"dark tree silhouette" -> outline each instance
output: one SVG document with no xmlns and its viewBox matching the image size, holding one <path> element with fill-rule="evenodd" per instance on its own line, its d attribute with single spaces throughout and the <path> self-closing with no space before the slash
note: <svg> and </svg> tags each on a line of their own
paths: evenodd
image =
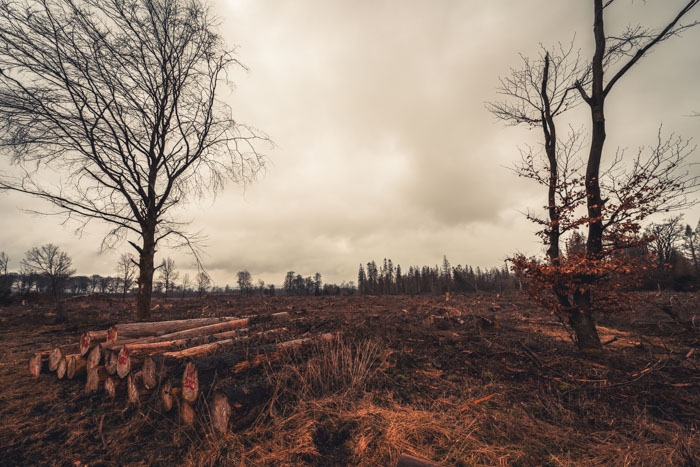
<svg viewBox="0 0 700 467">
<path fill-rule="evenodd" d="M 174 287 L 175 282 L 179 277 L 179 273 L 175 269 L 175 262 L 169 257 L 164 259 L 163 259 L 159 267 L 159 277 L 163 284 L 164 290 L 164 297 L 167 298 L 168 294 Z"/>
<path fill-rule="evenodd" d="M 215 31 L 216 21 L 199 0 L 72 0 L 18 1 L 0 0 L 0 147 L 13 154 L 19 175 L 0 175 L 0 188 L 29 194 L 50 202 L 69 218 L 81 218 L 81 229 L 93 218 L 107 222 L 113 228 L 102 244 L 106 248 L 135 235 L 141 242 L 129 241 L 139 254 L 137 319 L 149 318 L 156 248 L 162 240 L 192 247 L 191 238 L 172 214 L 172 209 L 192 197 L 217 192 L 227 180 L 243 183 L 251 181 L 265 164 L 254 143 L 265 136 L 233 120 L 231 107 L 216 97 L 231 68 L 240 64 Z"/>
<path fill-rule="evenodd" d="M 124 252 L 120 257 L 115 269 L 118 275 L 117 279 L 121 288 L 122 296 L 122 300 L 125 300 L 127 293 L 131 289 L 137 269 L 138 265 L 132 255 Z"/>
<path fill-rule="evenodd" d="M 69 278 L 75 273 L 75 269 L 71 269 L 72 263 L 72 259 L 56 245 L 50 243 L 39 247 L 35 247 L 27 251 L 24 258 L 21 263 L 28 271 L 44 276 L 48 279 L 48 283 L 52 297 L 57 301 L 62 294 Z"/>
</svg>

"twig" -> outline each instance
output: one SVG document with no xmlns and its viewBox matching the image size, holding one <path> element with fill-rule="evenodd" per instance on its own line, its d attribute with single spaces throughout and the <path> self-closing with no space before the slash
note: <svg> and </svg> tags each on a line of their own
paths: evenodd
<svg viewBox="0 0 700 467">
<path fill-rule="evenodd" d="M 102 427 L 103 429 L 103 423 L 105 416 L 105 414 L 103 414 L 100 420 L 98 428 L 98 432 L 101 438 L 102 443 L 105 450 L 107 450 L 107 445 L 103 432 Z"/>
</svg>

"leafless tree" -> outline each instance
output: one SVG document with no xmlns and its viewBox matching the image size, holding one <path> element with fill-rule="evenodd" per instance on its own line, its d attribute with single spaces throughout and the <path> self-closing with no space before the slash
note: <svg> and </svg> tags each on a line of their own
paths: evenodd
<svg viewBox="0 0 700 467">
<path fill-rule="evenodd" d="M 50 291 L 53 298 L 58 300 L 64 290 L 68 278 L 74 274 L 75 270 L 71 269 L 72 263 L 72 259 L 56 245 L 50 243 L 39 247 L 35 247 L 27 251 L 24 258 L 21 263 L 27 270 L 37 274 L 45 275 L 49 281 Z"/>
<path fill-rule="evenodd" d="M 3 251 L 0 251 L 0 274 L 4 276 L 8 275 L 8 270 L 9 258 L 7 254 Z"/>
<path fill-rule="evenodd" d="M 252 290 L 253 285 L 252 282 L 252 278 L 250 272 L 246 270 L 237 272 L 237 282 L 239 287 L 240 295 L 244 294 L 249 295 Z"/>
<path fill-rule="evenodd" d="M 81 229 L 93 218 L 107 222 L 112 228 L 102 245 L 108 248 L 125 239 L 140 238 L 140 245 L 129 239 L 139 256 L 137 319 L 149 317 L 156 247 L 163 241 L 192 247 L 192 236 L 183 231 L 183 223 L 173 218 L 172 209 L 192 197 L 217 192 L 228 179 L 240 184 L 253 180 L 266 161 L 255 147 L 264 135 L 234 120 L 230 106 L 218 98 L 221 85 L 227 83 L 229 70 L 241 65 L 216 31 L 217 21 L 199 0 L 0 0 L 0 147 L 12 154 L 19 171 L 0 175 L 0 188 L 30 194 L 53 204 L 65 217 L 82 219 Z"/>
<path fill-rule="evenodd" d="M 131 289 L 137 271 L 138 265 L 133 256 L 127 253 L 123 253 L 120 257 L 115 269 L 118 275 L 117 278 L 122 290 L 122 300 L 125 300 L 127 293 Z"/>
<path fill-rule="evenodd" d="M 650 249 L 654 253 L 661 268 L 668 265 L 672 264 L 672 260 L 679 250 L 680 243 L 683 237 L 685 231 L 682 221 L 682 215 L 678 215 L 667 219 L 660 223 L 653 223 L 647 226 L 645 230 L 650 239 L 649 244 Z"/>
<path fill-rule="evenodd" d="M 685 225 L 684 236 L 684 249 L 689 253 L 694 265 L 696 280 L 700 280 L 700 266 L 698 257 L 700 248 L 700 221 L 694 230 L 690 225 Z"/>
<path fill-rule="evenodd" d="M 182 288 L 182 297 L 184 298 L 189 289 L 191 285 L 190 275 L 186 273 L 183 277 L 181 286 Z"/>
<path fill-rule="evenodd" d="M 163 259 L 159 267 L 160 271 L 159 277 L 163 284 L 164 290 L 164 295 L 167 299 L 168 292 L 174 288 L 175 281 L 179 278 L 179 273 L 175 269 L 175 262 L 169 257 L 165 259 Z"/>
<path fill-rule="evenodd" d="M 195 282 L 199 298 L 201 298 L 211 285 L 211 280 L 208 274 L 204 271 L 200 271 L 195 278 Z"/>
</svg>

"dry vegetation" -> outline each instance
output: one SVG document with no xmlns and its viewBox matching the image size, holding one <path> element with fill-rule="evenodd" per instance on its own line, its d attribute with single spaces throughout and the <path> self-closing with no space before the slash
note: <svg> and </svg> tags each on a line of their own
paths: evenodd
<svg viewBox="0 0 700 467">
<path fill-rule="evenodd" d="M 202 394 L 194 407 L 198 417 L 192 426 L 183 426 L 175 414 L 159 412 L 157 404 L 144 403 L 140 408 L 128 407 L 124 399 L 108 400 L 104 394 L 85 395 L 82 381 L 60 381 L 51 373 L 32 378 L 26 368 L 28 354 L 51 344 L 72 342 L 80 332 L 131 320 L 134 311 L 118 300 L 98 295 L 64 302 L 66 320 L 57 324 L 51 303 L 34 302 L 26 306 L 12 305 L 0 309 L 0 421 L 2 465 L 357 465 L 361 466 L 394 465 L 403 452 L 448 465 L 675 465 L 696 466 L 700 459 L 700 378 L 698 352 L 700 337 L 697 294 L 656 295 L 634 294 L 625 312 L 602 316 L 599 327 L 606 350 L 602 356 L 582 356 L 556 318 L 538 310 L 521 296 L 472 295 L 445 297 L 302 297 L 248 298 L 217 296 L 159 302 L 153 313 L 158 320 L 207 316 L 239 316 L 287 311 L 294 317 L 288 324 L 290 335 L 339 331 L 340 338 L 287 352 L 283 359 L 235 373 L 217 375 L 216 388 L 228 388 L 233 400 L 233 416 L 228 434 L 217 434 L 209 422 L 208 394 Z"/>
</svg>

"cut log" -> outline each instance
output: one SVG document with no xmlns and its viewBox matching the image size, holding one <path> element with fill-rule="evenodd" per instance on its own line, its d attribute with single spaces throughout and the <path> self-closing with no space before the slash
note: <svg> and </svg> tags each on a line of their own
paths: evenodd
<svg viewBox="0 0 700 467">
<path fill-rule="evenodd" d="M 396 467 L 442 467 L 441 465 L 428 460 L 412 456 L 407 454 L 404 454 L 400 456 Z"/>
<path fill-rule="evenodd" d="M 86 356 L 90 350 L 101 341 L 106 341 L 109 331 L 87 331 L 82 333 L 79 343 L 80 356 Z"/>
<path fill-rule="evenodd" d="M 229 422 L 232 412 L 230 403 L 226 395 L 220 392 L 214 394 L 211 405 L 211 412 L 210 416 L 212 425 L 214 429 L 221 433 L 226 433 L 228 430 Z"/>
<path fill-rule="evenodd" d="M 103 366 L 98 366 L 92 368 L 88 370 L 86 383 L 85 387 L 85 391 L 89 393 L 96 393 L 104 383 L 108 376 L 108 375 Z"/>
<path fill-rule="evenodd" d="M 66 358 L 67 363 L 66 376 L 68 379 L 72 379 L 77 376 L 85 374 L 87 370 L 87 366 L 86 365 L 87 361 L 78 354 L 68 355 Z"/>
<path fill-rule="evenodd" d="M 54 345 L 49 355 L 48 360 L 48 365 L 49 371 L 56 371 L 60 360 L 63 356 L 63 353 L 61 349 L 58 345 Z"/>
<path fill-rule="evenodd" d="M 86 363 L 88 371 L 93 368 L 97 367 L 101 363 L 102 357 L 102 350 L 100 345 L 94 345 L 90 350 L 87 355 L 87 363 Z"/>
<path fill-rule="evenodd" d="M 59 380 L 64 378 L 66 374 L 67 368 L 67 363 L 66 356 L 62 356 L 58 363 L 56 371 L 57 376 Z"/>
<path fill-rule="evenodd" d="M 284 311 L 284 312 L 273 313 L 271 316 L 272 319 L 280 321 L 289 319 L 289 312 Z"/>
<path fill-rule="evenodd" d="M 144 322 L 120 324 L 114 326 L 120 339 L 150 336 L 157 336 L 209 325 L 225 322 L 229 322 L 239 318 L 233 317 L 216 317 L 214 318 L 198 318 L 166 321 L 154 322 Z"/>
<path fill-rule="evenodd" d="M 42 372 L 42 368 L 44 371 L 48 371 L 48 353 L 36 352 L 30 358 L 28 363 L 28 367 L 31 375 L 36 378 Z"/>
<path fill-rule="evenodd" d="M 183 373 L 182 382 L 182 397 L 185 402 L 193 403 L 197 398 L 199 390 L 199 381 L 197 368 L 193 362 L 188 362 Z"/>
</svg>

